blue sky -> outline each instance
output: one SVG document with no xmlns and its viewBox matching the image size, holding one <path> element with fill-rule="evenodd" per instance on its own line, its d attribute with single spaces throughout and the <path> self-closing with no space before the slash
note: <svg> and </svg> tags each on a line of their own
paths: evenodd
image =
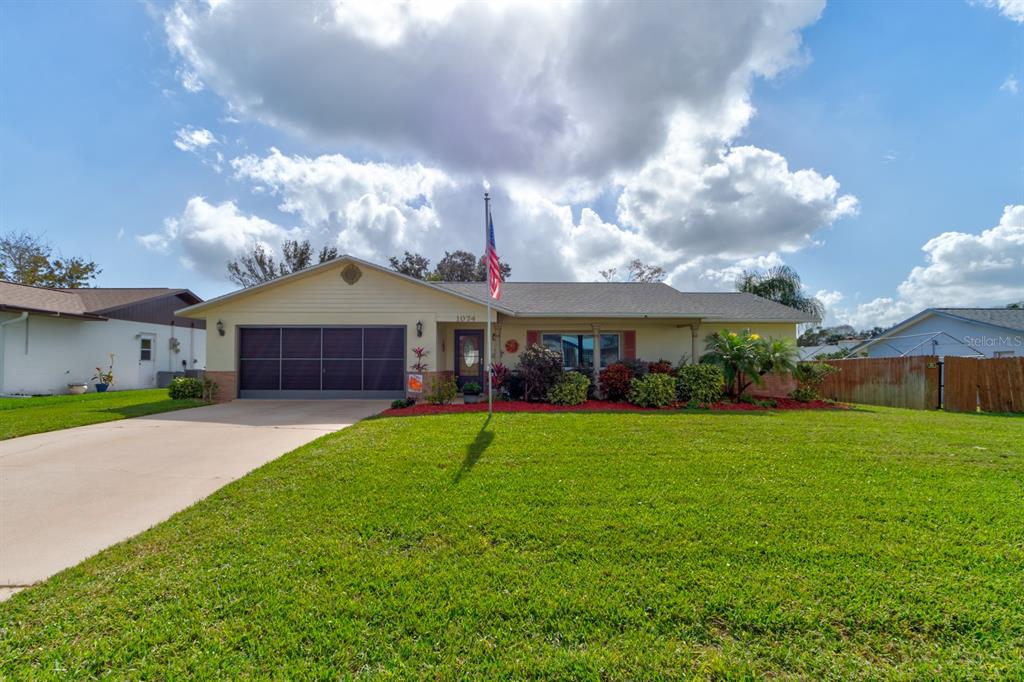
<svg viewBox="0 0 1024 682">
<path fill-rule="evenodd" d="M 627 30 L 621 55 L 606 54 L 599 32 L 566 39 L 565 26 L 600 28 L 615 17 L 487 15 L 448 8 L 445 17 L 333 15 L 339 31 L 325 38 L 311 22 L 256 15 L 238 8 L 117 3 L 25 3 L 0 5 L 0 157 L 0 229 L 43 233 L 61 252 L 94 258 L 103 268 L 99 286 L 185 286 L 208 298 L 231 289 L 220 266 L 242 244 L 258 240 L 272 247 L 297 234 L 379 261 L 405 247 L 436 258 L 446 249 L 476 246 L 482 181 L 494 187 L 499 243 L 519 278 L 586 279 L 633 256 L 665 264 L 680 289 L 726 289 L 738 268 L 786 262 L 830 302 L 830 319 L 884 325 L 924 305 L 1001 305 L 1024 296 L 1024 214 L 1003 208 L 1024 204 L 1023 16 L 978 3 L 842 3 L 797 16 L 709 17 L 703 12 L 656 18 L 679 47 L 648 47 L 642 21 L 633 45 Z M 565 62 L 563 73 L 514 49 L 519 35 L 542 43 L 551 27 L 547 53 Z M 403 72 L 417 67 L 403 56 L 425 47 L 445 57 L 402 87 Z M 459 24 L 495 27 L 489 44 L 461 43 Z M 173 144 L 180 131 L 208 131 L 213 141 L 185 152 Z M 484 49 L 499 87 L 464 66 Z M 689 33 L 705 21 L 721 34 L 706 45 Z M 622 78 L 597 62 L 624 63 Z M 494 50 L 516 53 L 515 63 L 490 56 Z M 698 66 L 712 73 L 707 81 L 688 76 Z M 535 68 L 527 92 L 517 74 Z M 564 83 L 587 83 L 563 98 Z"/>
</svg>

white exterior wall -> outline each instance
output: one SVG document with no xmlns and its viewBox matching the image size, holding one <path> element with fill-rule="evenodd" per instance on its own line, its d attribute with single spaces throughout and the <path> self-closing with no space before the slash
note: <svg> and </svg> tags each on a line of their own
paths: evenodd
<svg viewBox="0 0 1024 682">
<path fill-rule="evenodd" d="M 996 352 L 1011 352 L 1016 356 L 1024 356 L 1024 332 L 1015 332 L 1011 330 L 939 315 L 931 315 L 904 329 L 894 333 L 894 338 L 883 338 L 864 349 L 868 356 L 873 358 L 896 357 L 902 354 L 913 355 L 961 356 L 970 357 L 994 357 Z M 950 336 L 940 335 L 931 339 L 926 335 L 942 331 Z"/>
<path fill-rule="evenodd" d="M 29 315 L 27 329 L 25 322 L 15 322 L 2 328 L 3 375 L 0 379 L 0 394 L 66 394 L 68 383 L 89 383 L 97 366 L 108 368 L 109 354 L 114 353 L 114 384 L 110 390 L 119 390 L 156 387 L 156 371 L 181 371 L 184 360 L 188 369 L 204 369 L 206 360 L 206 331 L 201 329 L 121 320 L 92 321 Z M 153 362 L 150 366 L 140 361 L 140 334 L 152 335 Z M 179 342 L 179 352 L 172 352 L 170 345 L 172 334 Z M 18 314 L 0 314 L 0 320 L 17 319 Z"/>
</svg>

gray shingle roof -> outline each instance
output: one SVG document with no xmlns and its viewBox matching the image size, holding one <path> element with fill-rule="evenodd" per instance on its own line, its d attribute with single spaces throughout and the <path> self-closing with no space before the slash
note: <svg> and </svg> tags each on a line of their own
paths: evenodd
<svg viewBox="0 0 1024 682">
<path fill-rule="evenodd" d="M 685 293 L 661 283 L 578 282 L 508 282 L 503 284 L 500 306 L 522 316 L 696 317 L 728 321 L 795 322 L 815 321 L 810 315 L 752 294 L 726 292 L 704 293 Z M 440 282 L 436 286 L 486 303 L 487 290 L 486 283 Z"/>
<path fill-rule="evenodd" d="M 1024 331 L 1024 309 L 990 308 L 936 308 L 935 311 L 969 320 L 1020 331 Z"/>
</svg>

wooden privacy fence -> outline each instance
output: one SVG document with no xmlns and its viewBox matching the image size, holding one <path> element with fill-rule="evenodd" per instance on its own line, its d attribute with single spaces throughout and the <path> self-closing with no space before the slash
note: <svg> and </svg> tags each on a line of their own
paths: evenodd
<svg viewBox="0 0 1024 682">
<path fill-rule="evenodd" d="M 937 356 L 908 356 L 888 358 L 829 360 L 828 364 L 836 366 L 841 371 L 826 378 L 820 391 L 823 396 L 837 401 L 917 409 L 936 409 L 940 407 L 952 412 L 1024 412 L 1024 357 L 982 358 L 947 356 L 941 362 Z"/>
<path fill-rule="evenodd" d="M 820 390 L 822 396 L 836 401 L 918 409 L 936 409 L 939 404 L 940 376 L 939 361 L 937 356 L 911 356 L 892 358 L 863 358 L 826 361 L 841 370 L 826 378 Z"/>
<path fill-rule="evenodd" d="M 944 360 L 944 407 L 947 411 L 962 412 L 974 412 L 979 409 L 986 412 L 1024 412 L 1024 357 L 978 359 L 966 357 L 946 356 Z"/>
</svg>

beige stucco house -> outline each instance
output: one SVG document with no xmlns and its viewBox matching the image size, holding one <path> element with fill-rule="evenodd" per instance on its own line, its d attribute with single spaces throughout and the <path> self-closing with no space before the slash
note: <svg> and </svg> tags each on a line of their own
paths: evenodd
<svg viewBox="0 0 1024 682">
<path fill-rule="evenodd" d="M 460 383 L 482 382 L 487 291 L 485 283 L 424 282 L 348 255 L 266 283 L 179 310 L 182 317 L 205 320 L 207 327 L 206 374 L 219 384 L 219 399 L 284 397 L 385 398 L 405 396 L 416 347 L 426 350 L 427 384 L 436 372 L 453 373 Z M 797 324 L 813 321 L 807 314 L 753 295 L 737 293 L 682 293 L 664 284 L 505 282 L 502 299 L 492 303 L 493 360 L 514 368 L 523 349 L 537 342 L 561 350 L 567 366 L 594 373 L 620 359 L 691 361 L 704 351 L 704 337 L 717 330 L 750 328 L 763 336 L 795 339 Z M 594 348 L 600 348 L 598 368 L 593 364 Z"/>
</svg>

